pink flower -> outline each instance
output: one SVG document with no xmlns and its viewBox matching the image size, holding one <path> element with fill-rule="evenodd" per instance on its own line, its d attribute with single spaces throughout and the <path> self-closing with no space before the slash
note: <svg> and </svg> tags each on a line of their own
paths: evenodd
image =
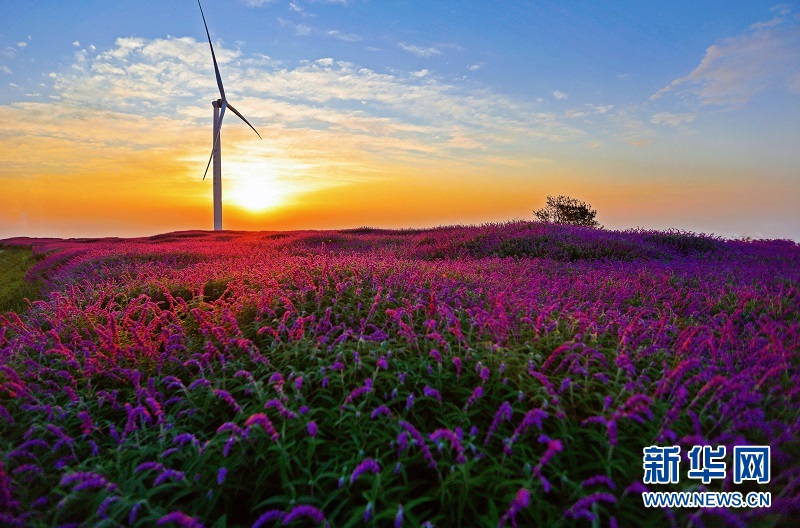
<svg viewBox="0 0 800 528">
<path fill-rule="evenodd" d="M 255 413 L 249 417 L 245 423 L 245 427 L 251 428 L 257 425 L 262 427 L 267 433 L 273 441 L 277 441 L 280 435 L 279 434 L 272 423 L 266 415 L 262 413 Z"/>
</svg>

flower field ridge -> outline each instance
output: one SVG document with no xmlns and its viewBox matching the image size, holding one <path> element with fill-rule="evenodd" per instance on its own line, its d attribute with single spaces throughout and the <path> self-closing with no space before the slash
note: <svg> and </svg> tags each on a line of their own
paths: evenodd
<svg viewBox="0 0 800 528">
<path fill-rule="evenodd" d="M 180 232 L 139 239 L 8 239 L 0 245 L 32 247 L 38 257 L 27 278 L 43 285 L 43 294 L 23 311 L 0 314 L 0 526 L 266 526 L 687 526 L 786 526 L 800 511 L 800 246 L 790 241 L 738 241 L 676 231 L 616 231 L 516 222 L 400 231 L 365 228 L 337 231 L 259 232 Z M 686 477 L 689 449 L 693 446 L 771 446 L 770 484 L 734 483 L 732 472 L 707 484 Z M 771 491 L 770 508 L 643 508 L 643 491 Z M 644 484 L 643 448 L 681 445 L 682 473 L 678 484 Z"/>
</svg>

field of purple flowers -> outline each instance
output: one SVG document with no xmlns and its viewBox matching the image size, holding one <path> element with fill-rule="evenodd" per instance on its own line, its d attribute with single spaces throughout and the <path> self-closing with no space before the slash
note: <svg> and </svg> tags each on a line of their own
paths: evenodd
<svg viewBox="0 0 800 528">
<path fill-rule="evenodd" d="M 27 277 L 43 284 L 43 296 L 24 311 L 0 314 L 0 526 L 264 526 L 558 526 L 786 526 L 800 511 L 800 246 L 790 241 L 730 241 L 682 232 L 612 231 L 517 222 L 499 225 L 394 231 L 364 228 L 334 232 L 237 233 L 181 232 L 141 239 L 66 240 L 10 239 L 4 245 L 33 247 L 40 258 Z M 734 484 L 730 474 L 709 484 L 686 478 L 686 451 L 697 445 L 771 445 L 771 482 Z M 641 493 L 648 490 L 770 490 L 770 509 L 644 509 Z M 681 481 L 675 485 L 644 485 L 642 448 L 652 445 L 682 445 Z"/>
</svg>

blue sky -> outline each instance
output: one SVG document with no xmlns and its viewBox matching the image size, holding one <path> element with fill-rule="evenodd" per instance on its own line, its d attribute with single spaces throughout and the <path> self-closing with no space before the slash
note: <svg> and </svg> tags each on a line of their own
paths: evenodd
<svg viewBox="0 0 800 528">
<path fill-rule="evenodd" d="M 257 144 L 233 118 L 226 118 L 226 174 L 230 181 L 230 205 L 249 212 L 230 211 L 231 227 L 260 229 L 343 227 L 362 224 L 402 226 L 491 221 L 529 216 L 548 194 L 570 194 L 593 203 L 607 227 L 674 227 L 734 236 L 800 237 L 800 217 L 792 209 L 800 197 L 800 10 L 795 2 L 455 2 L 206 0 L 203 5 L 231 101 L 267 136 Z M 206 156 L 211 101 L 216 90 L 199 9 L 195 1 L 79 1 L 67 3 L 31 0 L 27 2 L 0 2 L 4 15 L 0 23 L 1 143 L 10 156 L 0 175 L 9 193 L 1 234 L 135 234 L 192 227 L 198 211 L 205 210 L 210 188 L 197 183 L 196 168 Z M 44 188 L 72 188 L 86 184 L 86 205 L 105 196 L 113 201 L 136 195 L 138 206 L 67 210 Z M 170 207 L 126 186 L 133 177 L 160 187 L 159 198 L 182 196 L 185 215 L 165 213 Z M 156 215 L 162 223 L 140 223 Z"/>
</svg>

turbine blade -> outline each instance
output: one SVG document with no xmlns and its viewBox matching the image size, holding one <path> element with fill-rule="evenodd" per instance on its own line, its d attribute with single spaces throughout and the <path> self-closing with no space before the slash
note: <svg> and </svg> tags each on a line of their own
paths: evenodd
<svg viewBox="0 0 800 528">
<path fill-rule="evenodd" d="M 231 110 L 233 112 L 239 117 L 247 124 L 248 124 L 253 131 L 257 134 L 260 139 L 263 139 L 258 132 L 248 120 L 230 104 L 226 104 Z"/>
<path fill-rule="evenodd" d="M 214 156 L 214 152 L 219 142 L 221 130 L 222 122 L 224 116 L 226 105 L 224 100 L 221 107 L 220 114 L 218 124 L 214 133 L 214 143 L 213 141 L 211 152 L 203 178 L 203 182 L 204 181 Z"/>
<path fill-rule="evenodd" d="M 209 32 L 200 1 L 198 0 L 198 4 L 200 8 L 210 48 L 215 71 L 216 79 L 221 96 L 224 101 L 226 99 L 224 90 L 219 70 L 210 36 Z"/>
</svg>

